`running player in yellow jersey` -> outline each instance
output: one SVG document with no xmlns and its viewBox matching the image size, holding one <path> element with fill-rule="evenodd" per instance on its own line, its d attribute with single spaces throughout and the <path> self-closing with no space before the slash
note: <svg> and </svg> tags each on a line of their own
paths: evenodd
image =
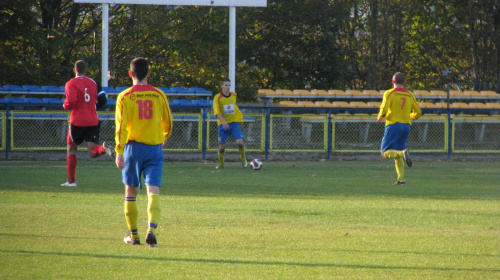
<svg viewBox="0 0 500 280">
<path fill-rule="evenodd" d="M 131 61 L 129 75 L 133 82 L 133 86 L 120 93 L 117 99 L 115 114 L 116 131 L 115 135 L 116 147 L 116 166 L 122 170 L 122 180 L 125 185 L 125 201 L 124 210 L 127 223 L 130 233 L 123 239 L 127 244 L 140 245 L 137 222 L 138 218 L 138 210 L 136 200 L 138 189 L 142 187 L 141 176 L 143 174 L 148 196 L 148 231 L 146 237 L 146 243 L 151 247 L 157 247 L 155 232 L 160 216 L 160 191 L 164 158 L 162 149 L 167 139 L 171 136 L 173 121 L 168 102 L 167 97 L 163 91 L 148 84 L 147 79 L 151 74 L 147 61 L 143 58 L 137 58 Z"/>
<path fill-rule="evenodd" d="M 230 92 L 231 82 L 229 78 L 223 78 L 221 81 L 221 86 L 222 90 L 220 93 L 216 94 L 213 100 L 213 106 L 214 114 L 217 118 L 218 128 L 218 141 L 219 145 L 218 154 L 218 164 L 215 169 L 220 169 L 224 167 L 225 153 L 225 146 L 227 138 L 231 136 L 234 138 L 239 149 L 241 162 L 245 169 L 247 166 L 247 161 L 245 155 L 245 147 L 243 141 L 244 135 L 241 130 L 241 123 L 243 123 L 243 116 L 239 108 L 236 104 L 237 93 L 233 92 Z"/>
<path fill-rule="evenodd" d="M 397 180 L 394 185 L 405 185 L 404 172 L 404 161 L 410 168 L 412 164 L 407 147 L 407 143 L 410 130 L 411 120 L 417 120 L 421 115 L 421 110 L 413 94 L 404 88 L 405 80 L 405 75 L 400 72 L 393 75 L 392 81 L 394 88 L 386 91 L 383 96 L 383 98 L 378 115 L 378 123 L 385 117 L 385 130 L 381 145 L 381 153 L 382 157 L 395 160 L 395 167 L 397 174 Z"/>
</svg>

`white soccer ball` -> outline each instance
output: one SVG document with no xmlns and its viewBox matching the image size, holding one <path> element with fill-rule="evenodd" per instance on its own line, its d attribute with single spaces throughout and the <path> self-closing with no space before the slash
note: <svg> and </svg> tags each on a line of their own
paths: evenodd
<svg viewBox="0 0 500 280">
<path fill-rule="evenodd" d="M 250 163 L 251 169 L 256 171 L 261 169 L 263 164 L 261 160 L 257 159 L 253 159 Z"/>
</svg>

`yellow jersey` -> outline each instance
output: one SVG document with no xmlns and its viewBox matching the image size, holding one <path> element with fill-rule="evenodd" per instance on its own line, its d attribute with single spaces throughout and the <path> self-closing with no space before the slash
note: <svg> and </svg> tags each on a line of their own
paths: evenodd
<svg viewBox="0 0 500 280">
<path fill-rule="evenodd" d="M 229 92 L 229 96 L 224 96 L 222 92 L 214 96 L 213 103 L 213 109 L 215 117 L 220 113 L 225 120 L 229 123 L 236 122 L 243 123 L 243 116 L 239 108 L 236 104 L 237 93 L 233 92 Z M 220 125 L 223 123 L 218 119 L 217 123 Z"/>
<path fill-rule="evenodd" d="M 173 123 L 173 117 L 171 113 L 167 97 L 163 91 L 150 85 L 135 85 L 119 93 L 117 100 L 115 114 L 115 122 L 116 128 L 115 139 L 116 145 L 115 150 L 118 155 L 123 155 L 124 145 L 131 141 L 134 141 L 149 145 L 157 145 L 162 143 L 168 139 L 171 135 Z"/>
<path fill-rule="evenodd" d="M 384 93 L 383 98 L 378 115 L 378 118 L 382 118 L 385 117 L 385 126 L 390 125 L 396 123 L 402 123 L 411 124 L 411 120 L 417 120 L 421 115 L 421 110 L 413 94 L 404 88 L 395 88 L 388 90 Z"/>
</svg>

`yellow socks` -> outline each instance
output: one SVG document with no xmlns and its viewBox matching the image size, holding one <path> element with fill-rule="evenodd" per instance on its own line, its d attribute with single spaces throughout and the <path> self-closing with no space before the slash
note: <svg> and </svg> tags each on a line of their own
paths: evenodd
<svg viewBox="0 0 500 280">
<path fill-rule="evenodd" d="M 402 155 L 402 151 L 390 150 L 388 150 L 384 152 L 384 157 L 389 159 L 393 159 L 402 158 L 403 154 Z"/>
<path fill-rule="evenodd" d="M 161 210 L 160 207 L 160 196 L 157 194 L 149 194 L 148 197 L 148 215 L 149 227 L 148 231 L 154 232 L 156 230 L 160 217 Z"/>
<path fill-rule="evenodd" d="M 239 148 L 240 156 L 240 158 L 244 164 L 246 164 L 245 151 L 245 147 L 241 147 L 243 148 Z"/>
<path fill-rule="evenodd" d="M 125 197 L 125 201 L 124 210 L 126 220 L 129 228 L 131 232 L 131 236 L 133 239 L 137 237 L 137 230 L 138 210 L 137 206 L 136 197 Z"/>
<path fill-rule="evenodd" d="M 404 180 L 404 166 L 403 153 L 402 151 L 392 150 L 388 150 L 383 153 L 383 154 L 385 158 L 390 159 L 394 159 L 395 161 L 395 167 L 397 174 L 397 180 L 398 182 Z"/>
<path fill-rule="evenodd" d="M 219 166 L 225 165 L 224 164 L 224 159 L 225 155 L 224 151 L 223 153 L 218 152 L 218 154 Z"/>
<path fill-rule="evenodd" d="M 400 157 L 395 159 L 395 166 L 397 174 L 397 181 L 401 181 L 404 180 L 404 161 L 402 157 Z"/>
</svg>

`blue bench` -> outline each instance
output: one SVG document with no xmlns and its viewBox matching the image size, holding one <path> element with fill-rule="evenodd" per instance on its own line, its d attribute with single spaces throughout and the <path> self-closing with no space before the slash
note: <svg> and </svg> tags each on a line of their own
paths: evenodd
<svg viewBox="0 0 500 280">
<path fill-rule="evenodd" d="M 116 106 L 116 100 L 111 98 L 109 98 L 108 97 L 107 102 L 105 106 L 114 106 L 112 107 Z"/>
<path fill-rule="evenodd" d="M 213 105 L 213 101 L 211 100 L 212 101 L 204 100 L 191 100 L 191 102 L 193 105 L 206 106 L 211 106 Z"/>
<path fill-rule="evenodd" d="M 190 106 L 194 105 L 188 100 L 182 99 L 176 99 L 169 102 L 171 103 L 169 104 L 174 105 L 186 106 Z"/>
<path fill-rule="evenodd" d="M 42 98 L 42 102 L 43 101 L 49 104 L 63 104 L 63 101 L 61 99 L 55 98 Z"/>
<path fill-rule="evenodd" d="M 69 115 L 65 113 L 45 113 L 47 114 L 41 113 L 27 113 L 15 112 L 13 115 L 14 119 L 38 119 L 45 120 L 50 119 L 63 120 L 67 120 Z"/>
<path fill-rule="evenodd" d="M 20 86 L 16 85 L 5 85 L 1 88 L 5 91 L 24 91 Z"/>
<path fill-rule="evenodd" d="M 206 89 L 195 87 L 193 87 L 188 89 L 189 91 L 195 94 L 212 95 L 212 91 L 204 90 Z"/>
<path fill-rule="evenodd" d="M 120 93 L 125 90 L 129 88 L 130 87 L 115 87 L 115 91 L 118 93 Z"/>
<path fill-rule="evenodd" d="M 102 87 L 101 90 L 105 91 L 107 93 L 117 93 L 117 91 L 112 87 Z"/>
<path fill-rule="evenodd" d="M 115 114 L 98 114 L 98 116 L 99 120 L 103 120 L 114 121 L 115 117 Z"/>
<path fill-rule="evenodd" d="M 41 87 L 33 85 L 23 85 L 22 88 L 23 90 L 31 92 L 37 92 L 42 93 L 47 92 L 46 90 L 41 88 Z"/>
<path fill-rule="evenodd" d="M 61 87 L 53 86 L 41 86 L 41 89 L 43 89 L 48 92 L 56 92 L 54 93 L 64 92 L 64 89 L 59 88 Z"/>
<path fill-rule="evenodd" d="M 24 100 L 30 104 L 39 105 L 46 105 L 49 103 L 45 101 L 38 98 L 32 97 L 25 97 Z"/>
<path fill-rule="evenodd" d="M 30 103 L 21 98 L 17 97 L 5 97 L 4 100 L 7 104 L 8 103 L 15 105 L 25 105 Z"/>
</svg>

